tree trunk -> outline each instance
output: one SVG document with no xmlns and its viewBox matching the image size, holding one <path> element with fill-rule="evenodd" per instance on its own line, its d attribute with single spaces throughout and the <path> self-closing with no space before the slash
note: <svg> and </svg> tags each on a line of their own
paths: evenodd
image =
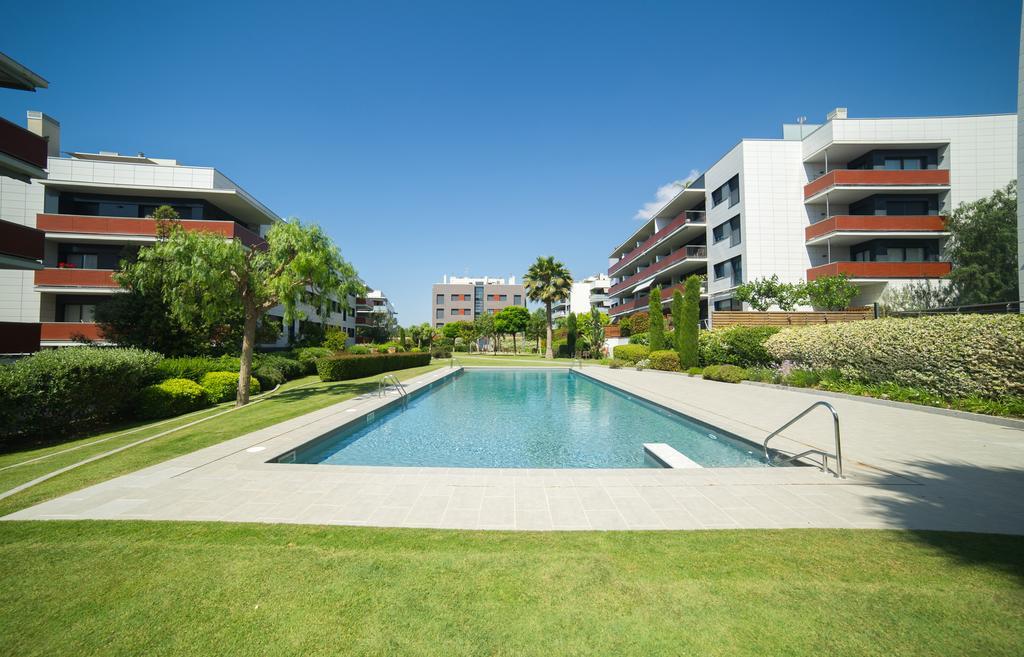
<svg viewBox="0 0 1024 657">
<path fill-rule="evenodd" d="M 517 355 L 517 354 L 516 333 L 514 331 L 512 335 L 513 339 L 513 355 Z"/>
<path fill-rule="evenodd" d="M 240 368 L 236 403 L 236 407 L 244 406 L 249 400 L 249 384 L 252 368 L 252 360 L 256 336 L 257 318 L 256 310 L 247 306 L 244 327 L 242 351 L 240 361 Z"/>
<path fill-rule="evenodd" d="M 547 339 L 545 359 L 553 359 L 554 355 L 552 343 L 553 338 L 552 317 L 552 305 L 550 301 L 545 302 L 546 310 L 546 335 Z"/>
</svg>

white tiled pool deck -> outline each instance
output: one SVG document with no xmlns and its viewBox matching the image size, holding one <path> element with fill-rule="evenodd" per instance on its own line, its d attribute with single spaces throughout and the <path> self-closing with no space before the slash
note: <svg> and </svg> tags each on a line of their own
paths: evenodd
<svg viewBox="0 0 1024 657">
<path fill-rule="evenodd" d="M 11 514 L 4 519 L 132 519 L 229 521 L 516 530 L 770 528 L 797 527 L 934 529 L 1024 534 L 1024 428 L 1008 426 L 849 399 L 829 399 L 841 414 L 847 478 L 840 480 L 812 468 L 549 470 L 426 468 L 274 464 L 265 462 L 385 403 L 373 395 L 354 399 Z M 808 393 L 775 388 L 717 383 L 674 374 L 586 368 L 590 376 L 757 442 L 816 399 Z M 831 420 L 824 411 L 789 429 L 778 446 L 794 450 L 808 444 L 831 449 Z M 427 374 L 405 384 L 411 390 L 452 373 L 446 369 Z"/>
</svg>

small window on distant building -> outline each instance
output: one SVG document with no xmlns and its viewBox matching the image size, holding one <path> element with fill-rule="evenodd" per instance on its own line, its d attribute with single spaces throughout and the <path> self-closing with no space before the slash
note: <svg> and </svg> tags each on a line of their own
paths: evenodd
<svg viewBox="0 0 1024 657">
<path fill-rule="evenodd" d="M 437 294 L 436 297 L 436 304 L 434 305 L 444 305 L 444 295 L 442 294 Z M 454 300 L 454 296 L 453 294 L 453 298 Z"/>
<path fill-rule="evenodd" d="M 516 306 L 522 305 L 522 295 L 514 295 L 514 305 L 518 305 Z"/>
<path fill-rule="evenodd" d="M 438 319 L 443 319 L 444 315 L 444 313 L 443 309 L 439 308 L 437 310 L 436 308 L 435 318 Z"/>
</svg>

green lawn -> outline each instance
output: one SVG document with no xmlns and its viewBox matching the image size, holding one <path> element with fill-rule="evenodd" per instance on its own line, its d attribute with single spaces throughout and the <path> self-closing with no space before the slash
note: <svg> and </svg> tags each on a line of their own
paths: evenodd
<svg viewBox="0 0 1024 657">
<path fill-rule="evenodd" d="M 505 533 L 202 523 L 20 522 L 0 525 L 0 615 L 0 655 L 234 655 L 758 655 L 1019 655 L 1024 649 L 1024 539 L 1000 536 L 821 530 L 597 533 Z"/>
<path fill-rule="evenodd" d="M 290 382 L 277 393 L 260 402 L 175 432 L 72 470 L 0 501 L 0 516 L 132 471 L 221 442 L 376 389 L 378 376 L 333 383 L 321 383 L 318 377 L 312 376 Z M 0 468 L 43 456 L 53 455 L 36 462 L 0 470 L 0 492 L 86 458 L 219 412 L 232 406 L 228 404 L 156 425 L 141 425 L 137 432 L 125 434 L 129 427 L 56 445 L 0 455 Z M 438 364 L 395 372 L 401 379 L 408 379 L 443 366 Z M 87 445 L 103 438 L 111 438 L 95 445 Z M 72 451 L 64 451 L 72 447 L 80 447 Z"/>
</svg>

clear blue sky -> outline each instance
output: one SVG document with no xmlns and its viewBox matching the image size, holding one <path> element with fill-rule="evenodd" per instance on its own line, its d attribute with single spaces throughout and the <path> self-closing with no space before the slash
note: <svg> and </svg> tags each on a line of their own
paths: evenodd
<svg viewBox="0 0 1024 657">
<path fill-rule="evenodd" d="M 634 215 L 661 185 L 707 167 L 742 137 L 779 137 L 780 125 L 804 114 L 814 123 L 835 106 L 848 106 L 852 117 L 1014 112 L 1020 8 L 1019 0 L 925 0 L 846 3 L 722 2 L 367 2 L 175 3 L 172 13 L 161 3 L 56 2 L 42 14 L 23 4 L 5 9 L 0 48 L 50 81 L 50 88 L 35 94 L 0 91 L 0 115 L 23 125 L 25 109 L 40 109 L 61 120 L 63 149 L 141 152 L 196 165 L 215 166 L 281 215 L 323 224 L 367 282 L 392 296 L 403 324 L 428 321 L 430 285 L 446 273 L 520 277 L 536 255 L 556 255 L 580 278 L 607 268 L 606 253 L 635 227 Z"/>
</svg>

